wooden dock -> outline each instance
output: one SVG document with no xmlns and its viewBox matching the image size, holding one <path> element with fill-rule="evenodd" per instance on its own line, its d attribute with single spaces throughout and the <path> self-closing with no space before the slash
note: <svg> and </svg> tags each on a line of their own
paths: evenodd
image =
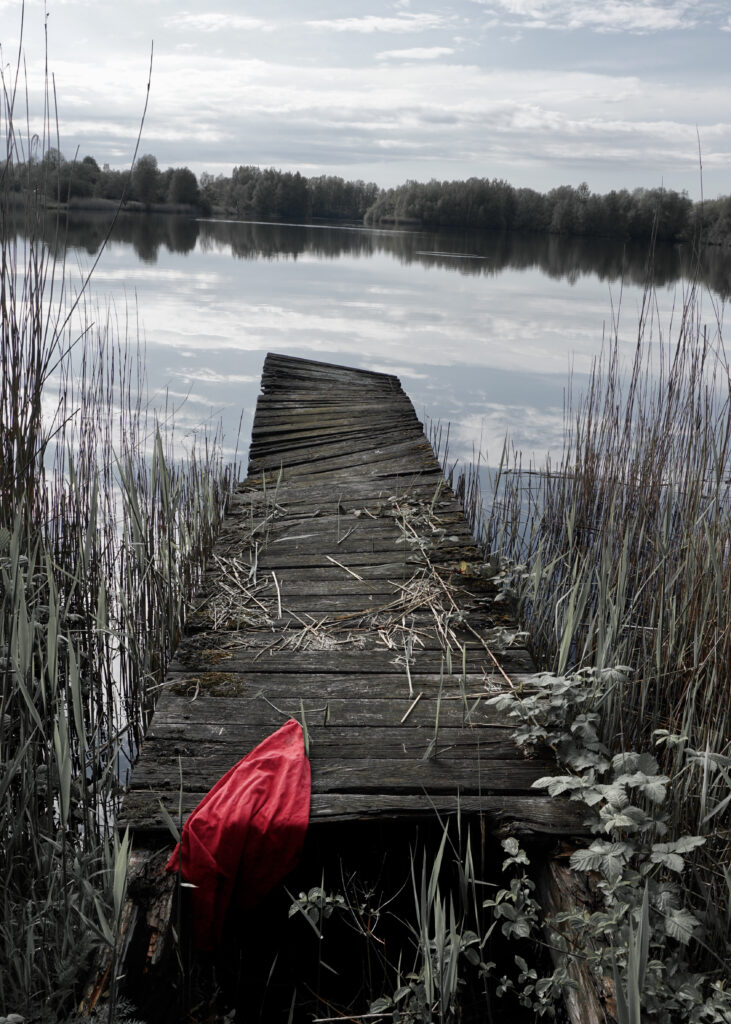
<svg viewBox="0 0 731 1024">
<path fill-rule="evenodd" d="M 292 715 L 306 727 L 312 771 L 311 823 L 380 817 L 425 816 L 441 811 L 483 812 L 492 827 L 562 835 L 577 826 L 577 809 L 531 790 L 531 782 L 552 770 L 550 757 L 530 756 L 513 745 L 510 726 L 486 700 L 507 687 L 518 686 L 534 666 L 505 604 L 496 601 L 500 582 L 481 560 L 461 510 L 397 377 L 271 354 L 266 359 L 254 423 L 248 477 L 234 497 L 186 635 L 171 666 L 126 797 L 120 822 L 148 840 L 170 838 L 159 803 L 176 816 L 181 791 L 183 819 L 229 768 Z"/>
</svg>

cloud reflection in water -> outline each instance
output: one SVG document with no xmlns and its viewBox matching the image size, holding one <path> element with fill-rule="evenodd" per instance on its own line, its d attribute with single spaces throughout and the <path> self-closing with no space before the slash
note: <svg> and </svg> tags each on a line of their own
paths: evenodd
<svg viewBox="0 0 731 1024">
<path fill-rule="evenodd" d="M 612 306 L 622 290 L 621 336 L 626 354 L 633 350 L 646 263 L 645 251 L 589 240 L 490 235 L 465 232 L 411 232 L 205 221 L 179 223 L 179 217 L 124 217 L 96 273 L 96 294 L 105 293 L 118 305 L 135 297 L 144 329 L 150 389 L 191 396 L 175 415 L 187 431 L 221 413 L 228 437 L 235 437 L 243 407 L 242 441 L 248 441 L 264 353 L 276 351 L 395 373 L 402 378 L 420 416 L 451 423 L 451 456 L 468 459 L 477 445 L 490 462 L 497 461 L 506 432 L 528 457 L 538 457 L 561 442 L 564 391 L 570 365 L 578 387 L 611 327 Z M 675 285 L 684 275 L 683 253 L 674 248 L 660 253 L 655 265 L 663 316 L 670 316 Z M 709 252 L 702 271 L 709 285 L 722 294 L 728 292 L 729 258 Z M 74 215 L 70 225 L 70 244 L 94 252 L 88 225 L 95 220 Z"/>
</svg>

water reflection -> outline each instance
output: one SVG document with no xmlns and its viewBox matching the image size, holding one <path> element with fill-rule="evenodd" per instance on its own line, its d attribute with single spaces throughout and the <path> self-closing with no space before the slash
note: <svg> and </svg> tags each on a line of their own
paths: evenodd
<svg viewBox="0 0 731 1024">
<path fill-rule="evenodd" d="M 582 276 L 591 275 L 610 282 L 624 279 L 634 284 L 644 285 L 649 275 L 647 246 L 600 239 L 570 238 L 554 235 L 535 235 L 470 231 L 396 231 L 235 222 L 205 221 L 200 223 L 200 244 L 203 249 L 229 250 L 235 257 L 249 259 L 289 257 L 295 259 L 306 254 L 336 259 L 344 255 L 371 256 L 377 253 L 386 253 L 406 264 L 415 262 L 458 273 L 480 276 L 495 276 L 508 269 L 515 270 L 537 269 L 549 277 L 573 283 Z M 654 282 L 661 288 L 689 276 L 692 264 L 692 252 L 683 246 L 658 246 L 651 269 Z M 718 249 L 708 249 L 701 264 L 701 277 L 709 286 L 725 295 L 731 292 L 731 253 Z"/>
<path fill-rule="evenodd" d="M 650 275 L 657 286 L 664 287 L 690 277 L 696 267 L 700 281 L 725 300 L 731 293 L 731 250 L 708 246 L 697 260 L 688 246 L 658 245 L 650 268 L 646 246 L 609 240 L 477 231 L 398 231 L 336 226 L 298 225 L 255 222 L 200 220 L 170 215 L 121 214 L 115 223 L 111 242 L 131 245 L 138 258 L 146 264 L 156 264 L 161 251 L 186 254 L 197 248 L 203 252 L 217 251 L 244 260 L 296 260 L 305 256 L 336 260 L 344 256 L 368 257 L 383 253 L 405 264 L 421 264 L 464 275 L 495 276 L 507 270 L 537 269 L 548 277 L 572 284 L 587 274 L 610 283 L 622 280 L 642 287 Z M 67 245 L 95 256 L 106 237 L 111 222 L 108 214 L 70 211 L 59 234 L 56 218 L 49 215 L 44 226 L 45 238 L 52 245 L 65 232 Z"/>
<path fill-rule="evenodd" d="M 145 341 L 146 370 L 154 405 L 172 404 L 177 430 L 192 435 L 221 416 L 232 446 L 243 410 L 242 440 L 247 444 L 265 352 L 277 351 L 398 374 L 420 415 L 451 423 L 452 456 L 469 459 L 476 446 L 497 462 L 506 432 L 527 455 L 538 457 L 561 444 L 567 371 L 572 368 L 575 392 L 579 390 L 604 337 L 618 324 L 621 358 L 632 359 L 636 346 L 638 317 L 648 268 L 645 250 L 592 240 L 463 232 L 432 232 L 194 220 L 182 217 L 123 214 L 114 226 L 112 240 L 94 272 L 94 297 L 108 301 Z M 681 247 L 664 247 L 656 253 L 657 315 L 653 330 L 669 321 L 689 271 L 690 254 Z M 109 216 L 72 213 L 63 221 L 68 249 L 79 258 L 66 261 L 67 273 L 89 268 L 110 228 Z M 702 276 L 718 295 L 731 292 L 731 254 L 710 250 L 703 255 Z M 43 228 L 49 245 L 56 244 L 57 221 L 49 216 Z"/>
</svg>

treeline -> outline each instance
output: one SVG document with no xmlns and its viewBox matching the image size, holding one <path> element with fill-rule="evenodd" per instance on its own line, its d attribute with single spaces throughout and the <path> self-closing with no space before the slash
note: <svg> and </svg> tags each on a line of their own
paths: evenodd
<svg viewBox="0 0 731 1024">
<path fill-rule="evenodd" d="M 408 181 L 404 185 L 384 191 L 365 215 L 366 224 L 409 224 L 438 227 L 463 227 L 648 241 L 654 235 L 661 241 L 684 242 L 699 237 L 712 244 L 728 244 L 731 240 L 731 196 L 694 204 L 687 194 L 663 188 L 612 191 L 605 194 L 593 194 L 585 182 L 577 187 L 562 186 L 543 194 L 529 188 L 515 188 L 503 180 L 471 178 L 465 181 Z"/>
<path fill-rule="evenodd" d="M 695 204 L 686 193 L 663 188 L 610 191 L 604 194 L 593 193 L 587 184 L 559 187 L 544 193 L 528 188 L 515 188 L 504 180 L 473 177 L 467 180 L 411 182 L 385 190 L 373 183 L 327 175 L 308 178 L 299 173 L 249 165 L 235 166 L 230 176 L 202 173 L 199 181 L 188 167 L 160 169 L 155 155 L 146 154 L 139 158 L 130 172 L 99 165 L 92 155 L 70 162 L 56 149 L 49 149 L 41 160 L 0 168 L 0 175 L 11 174 L 10 190 L 20 193 L 30 190 L 48 199 L 81 206 L 105 205 L 122 201 L 144 208 L 191 208 L 203 213 L 246 219 L 266 219 L 305 222 L 313 220 L 351 221 L 374 225 L 467 228 L 645 241 L 687 242 L 699 238 L 710 244 L 731 245 L 731 195 Z"/>
<path fill-rule="evenodd" d="M 31 160 L 25 163 L 14 163 L 6 167 L 0 165 L 0 173 L 9 175 L 8 191 L 18 193 L 30 192 L 43 197 L 48 201 L 84 205 L 94 200 L 117 203 L 122 200 L 141 204 L 146 207 L 163 204 L 197 207 L 203 205 L 196 175 L 187 167 L 160 169 L 155 155 L 147 154 L 138 159 L 131 172 L 112 169 L 108 165 L 100 166 L 93 156 L 86 155 L 80 160 L 67 160 L 57 148 L 47 150 L 41 160 Z"/>
<path fill-rule="evenodd" d="M 731 244 L 731 196 L 702 204 L 694 204 L 686 193 L 661 188 L 612 191 L 606 194 L 592 193 L 588 185 L 562 186 L 544 194 L 528 188 L 515 188 L 505 181 L 473 178 L 463 181 L 421 183 L 413 181 L 384 191 L 375 184 L 329 176 L 307 178 L 298 173 L 242 165 L 234 168 L 232 176 L 201 174 L 200 189 L 202 203 L 215 213 L 249 219 L 256 217 L 307 222 L 314 219 L 358 221 L 370 225 L 469 228 L 647 241 L 654 236 L 660 241 L 685 242 L 700 236 L 711 244 Z"/>
<path fill-rule="evenodd" d="M 79 160 L 68 160 L 55 148 L 48 151 L 41 160 L 13 165 L 6 170 L 0 163 L 0 173 L 11 174 L 10 191 L 18 193 L 31 192 L 44 196 L 48 201 L 80 206 L 90 206 L 122 201 L 151 208 L 168 205 L 193 207 L 202 212 L 241 218 L 255 217 L 307 221 L 314 219 L 363 221 L 366 212 L 377 200 L 381 192 L 377 185 L 328 175 L 307 178 L 299 173 L 244 165 L 235 167 L 231 176 L 202 174 L 199 181 L 188 167 L 160 169 L 155 155 L 145 154 L 137 160 L 131 172 L 112 169 L 108 165 L 100 166 L 92 155 Z"/>
<path fill-rule="evenodd" d="M 243 218 L 257 217 L 308 221 L 313 219 L 363 221 L 366 213 L 382 194 L 378 185 L 360 180 L 347 181 L 340 177 L 327 175 L 307 178 L 297 172 L 288 172 L 248 165 L 235 167 L 231 176 L 203 174 L 200 180 L 201 193 L 208 206 L 216 212 Z"/>
</svg>

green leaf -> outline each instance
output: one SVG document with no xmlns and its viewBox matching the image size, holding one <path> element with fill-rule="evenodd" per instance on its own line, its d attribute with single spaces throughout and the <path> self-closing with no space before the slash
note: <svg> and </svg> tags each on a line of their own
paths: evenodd
<svg viewBox="0 0 731 1024">
<path fill-rule="evenodd" d="M 542 777 L 532 783 L 532 788 L 547 788 L 550 796 L 556 796 L 568 791 L 571 792 L 582 789 L 590 784 L 588 780 L 581 777 L 565 775 L 553 776 Z"/>
<path fill-rule="evenodd" d="M 610 806 L 600 809 L 600 815 L 602 822 L 602 827 L 605 832 L 610 832 L 615 829 L 628 829 L 634 832 L 647 830 L 655 825 L 654 819 L 638 807 L 628 806 L 615 813 L 614 808 Z"/>
<path fill-rule="evenodd" d="M 609 768 L 609 763 L 605 757 L 597 751 L 591 750 L 583 750 L 566 757 L 567 761 L 575 771 L 582 771 L 589 768 L 597 769 L 601 774 Z"/>
<path fill-rule="evenodd" d="M 670 869 L 679 873 L 683 870 L 684 862 L 682 855 L 704 844 L 706 838 L 698 836 L 685 836 L 674 842 L 668 843 L 656 843 L 652 845 L 650 858 L 652 863 L 662 864 Z"/>
<path fill-rule="evenodd" d="M 682 857 L 676 853 L 664 852 L 656 852 L 654 846 L 651 856 L 652 863 L 661 864 L 665 866 L 669 869 L 678 873 L 682 873 L 684 866 L 684 861 Z"/>
<path fill-rule="evenodd" d="M 664 919 L 665 931 L 668 936 L 675 939 L 684 945 L 688 944 L 692 936 L 694 930 L 699 926 L 699 922 L 690 912 L 682 908 L 673 911 Z"/>
<path fill-rule="evenodd" d="M 370 1008 L 370 1013 L 381 1013 L 388 1010 L 392 1005 L 392 1000 L 388 997 L 380 997 L 371 1003 Z"/>
<path fill-rule="evenodd" d="M 599 870 L 601 864 L 604 858 L 604 854 L 600 852 L 590 849 L 583 849 L 575 851 L 571 856 L 570 861 L 571 867 L 578 871 L 587 872 Z"/>
<path fill-rule="evenodd" d="M 126 892 L 130 845 L 129 827 L 127 827 L 122 841 L 115 853 L 113 877 L 113 894 L 115 918 L 115 923 L 118 927 L 121 918 L 122 908 Z"/>
<path fill-rule="evenodd" d="M 678 733 L 671 733 L 666 729 L 655 729 L 652 735 L 656 737 L 655 744 L 658 746 L 664 743 L 669 747 L 681 745 L 688 742 L 688 736 Z"/>
<path fill-rule="evenodd" d="M 666 785 L 670 780 L 664 776 L 649 778 L 647 782 L 640 785 L 639 790 L 641 793 L 654 803 L 660 804 L 665 800 L 666 794 Z"/>
<path fill-rule="evenodd" d="M 501 694 L 486 700 L 485 704 L 494 705 L 501 711 L 509 709 L 515 702 L 515 698 L 510 694 Z"/>
<path fill-rule="evenodd" d="M 625 790 L 623 783 L 618 780 L 612 784 L 598 787 L 607 803 L 618 810 L 626 808 L 629 803 L 629 799 Z"/>
<path fill-rule="evenodd" d="M 694 836 L 686 835 L 677 840 L 673 843 L 668 845 L 672 846 L 674 852 L 683 854 L 690 851 L 706 843 L 706 837 L 700 836 Z"/>
<path fill-rule="evenodd" d="M 93 896 L 94 904 L 102 933 L 106 941 L 110 947 L 114 947 L 115 942 L 114 933 L 108 921 L 100 900 L 96 895 Z"/>
<path fill-rule="evenodd" d="M 604 831 L 608 833 L 615 829 L 622 829 L 633 828 L 636 824 L 632 816 L 622 812 L 615 813 L 604 816 L 603 827 Z"/>
<path fill-rule="evenodd" d="M 627 773 L 641 772 L 649 776 L 657 775 L 659 771 L 658 761 L 650 754 L 646 753 L 638 753 L 634 751 L 627 751 L 615 755 L 612 759 L 612 768 L 616 771 Z"/>
<path fill-rule="evenodd" d="M 161 815 L 171 834 L 176 843 L 180 843 L 180 832 L 178 826 L 172 817 L 160 798 L 158 799 Z"/>
<path fill-rule="evenodd" d="M 647 752 L 643 752 L 638 755 L 637 769 L 641 772 L 649 776 L 656 775 L 659 773 L 659 766 L 655 757 Z"/>
<path fill-rule="evenodd" d="M 520 918 L 515 921 L 505 921 L 501 927 L 503 934 L 508 938 L 516 937 L 519 938 L 529 938 L 531 933 L 531 923 L 524 918 Z"/>
<path fill-rule="evenodd" d="M 633 847 L 627 843 L 610 843 L 597 839 L 588 849 L 575 851 L 570 860 L 571 865 L 578 870 L 587 871 L 600 871 L 603 876 L 613 883 L 621 877 L 624 867 L 633 851 Z"/>
<path fill-rule="evenodd" d="M 612 759 L 611 764 L 614 771 L 631 772 L 637 770 L 639 755 L 633 751 L 618 753 Z"/>
<path fill-rule="evenodd" d="M 537 982 L 535 987 L 536 995 L 541 999 L 545 998 L 550 992 L 553 983 L 552 978 L 542 978 Z"/>
</svg>

